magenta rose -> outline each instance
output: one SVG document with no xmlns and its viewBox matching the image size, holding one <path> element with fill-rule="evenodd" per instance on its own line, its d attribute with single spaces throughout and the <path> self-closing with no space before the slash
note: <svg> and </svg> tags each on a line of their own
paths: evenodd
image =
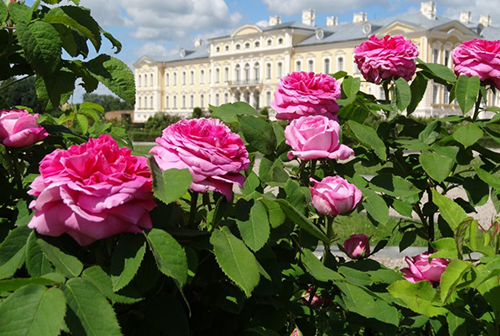
<svg viewBox="0 0 500 336">
<path fill-rule="evenodd" d="M 366 235 L 362 234 L 353 234 L 343 243 L 344 250 L 348 257 L 352 259 L 356 259 L 368 257 L 370 253 L 369 239 Z"/>
<path fill-rule="evenodd" d="M 415 59 L 419 54 L 417 47 L 410 39 L 406 40 L 403 35 L 396 36 L 392 37 L 387 35 L 380 39 L 373 35 L 367 40 L 354 48 L 354 60 L 365 79 L 369 82 L 379 84 L 382 80 L 392 78 L 402 78 L 409 82 L 415 73 L 416 69 Z"/>
<path fill-rule="evenodd" d="M 13 109 L 15 110 L 0 110 L 0 142 L 7 147 L 27 147 L 43 139 L 49 135 L 44 128 L 37 123 L 38 114 L 31 115 L 27 110 L 24 110 Z"/>
<path fill-rule="evenodd" d="M 320 214 L 325 215 L 335 216 L 339 214 L 343 214 L 353 210 L 362 197 L 361 191 L 354 185 L 349 183 L 341 177 L 335 176 L 329 176 L 318 182 L 312 178 L 309 180 L 315 184 L 310 187 L 312 202 L 312 204 Z"/>
<path fill-rule="evenodd" d="M 172 168 L 181 169 L 189 169 L 193 177 L 193 181 L 190 187 L 193 191 L 199 192 L 216 191 L 222 193 L 229 201 L 232 197 L 232 190 L 234 183 L 243 186 L 246 177 L 239 172 L 247 169 L 249 165 L 248 153 L 240 136 L 234 133 L 218 119 L 202 118 L 198 119 L 182 120 L 164 129 L 161 137 L 155 139 L 158 145 L 152 148 L 150 152 L 154 157 L 160 168 L 165 171 Z"/>
<path fill-rule="evenodd" d="M 441 258 L 433 258 L 431 262 L 429 262 L 430 253 L 424 253 L 411 258 L 405 256 L 405 260 L 409 266 L 408 268 L 403 268 L 400 270 L 404 273 L 403 277 L 409 281 L 414 283 L 420 281 L 427 280 L 431 282 L 439 282 L 443 273 L 446 269 L 447 265 L 450 264 L 448 260 Z"/>
<path fill-rule="evenodd" d="M 97 139 L 90 139 L 87 143 L 72 146 L 66 150 L 58 149 L 46 156 L 40 163 L 40 176 L 34 180 L 28 193 L 37 198 L 29 204 L 35 213 L 28 226 L 43 235 L 58 236 L 66 233 L 73 237 L 80 245 L 87 245 L 97 240 L 126 232 L 138 233 L 153 226 L 148 213 L 156 206 L 153 199 L 151 174 L 145 157 L 132 156 L 128 148 L 119 148 L 115 140 L 109 135 L 102 135 Z"/>
<path fill-rule="evenodd" d="M 500 89 L 500 41 L 490 41 L 478 39 L 475 39 L 471 41 L 465 41 L 459 46 L 453 50 L 451 55 L 454 63 L 454 70 L 456 75 L 459 76 L 463 74 L 469 77 L 478 76 L 481 81 L 486 81 L 491 80 L 492 84 L 498 89 Z"/>
<path fill-rule="evenodd" d="M 276 117 L 278 119 L 290 120 L 309 115 L 323 115 L 329 118 L 336 119 L 336 114 L 339 110 L 339 106 L 335 101 L 341 97 L 341 91 L 339 82 L 329 75 L 323 74 L 315 74 L 312 72 L 294 72 L 281 78 L 278 83 L 277 89 L 274 94 L 275 100 L 271 102 L 271 107 L 277 112 Z"/>
<path fill-rule="evenodd" d="M 285 132 L 286 143 L 292 147 L 292 151 L 288 152 L 288 158 L 291 159 L 295 156 L 300 158 L 301 160 L 320 159 L 324 158 L 345 160 L 355 153 L 352 149 L 344 145 L 339 143 L 340 126 L 338 122 L 323 116 L 318 115 L 316 116 L 307 116 L 292 120 L 290 124 L 285 128 Z"/>
</svg>

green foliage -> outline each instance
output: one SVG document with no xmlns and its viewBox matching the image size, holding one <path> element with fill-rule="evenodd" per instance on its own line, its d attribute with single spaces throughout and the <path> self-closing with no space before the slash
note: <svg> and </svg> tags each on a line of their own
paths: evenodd
<svg viewBox="0 0 500 336">
<path fill-rule="evenodd" d="M 109 95 L 103 95 L 91 93 L 84 93 L 82 98 L 84 102 L 87 102 L 97 104 L 103 107 L 104 112 L 112 111 L 129 110 L 133 110 L 134 106 L 130 103 L 122 100 L 116 97 Z"/>
</svg>

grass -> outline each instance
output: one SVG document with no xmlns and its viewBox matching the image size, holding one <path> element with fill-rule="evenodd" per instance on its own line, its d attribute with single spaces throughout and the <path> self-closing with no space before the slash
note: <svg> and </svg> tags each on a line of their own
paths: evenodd
<svg viewBox="0 0 500 336">
<path fill-rule="evenodd" d="M 143 154 L 148 154 L 151 148 L 155 146 L 153 145 L 134 145 L 134 150 L 136 153 Z"/>
</svg>

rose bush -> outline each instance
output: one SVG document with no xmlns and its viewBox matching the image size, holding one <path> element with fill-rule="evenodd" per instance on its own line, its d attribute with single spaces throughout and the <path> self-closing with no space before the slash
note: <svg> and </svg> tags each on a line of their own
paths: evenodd
<svg viewBox="0 0 500 336">
<path fill-rule="evenodd" d="M 418 255 L 411 258 L 405 256 L 405 260 L 409 267 L 400 269 L 404 274 L 403 276 L 409 281 L 413 283 L 426 280 L 428 281 L 438 283 L 441 279 L 441 277 L 449 263 L 449 261 L 445 259 L 441 258 L 434 258 L 430 261 L 431 254 L 427 253 L 422 254 Z"/>
<path fill-rule="evenodd" d="M 451 55 L 454 63 L 454 71 L 457 76 L 464 75 L 469 77 L 478 76 L 481 81 L 491 81 L 494 86 L 498 89 L 500 89 L 500 41 L 489 41 L 475 38 L 477 39 L 469 41 L 465 41 L 453 50 Z"/>
<path fill-rule="evenodd" d="M 271 103 L 271 107 L 277 112 L 276 117 L 278 119 L 290 120 L 309 115 L 323 115 L 331 119 L 336 119 L 336 114 L 340 108 L 336 101 L 341 95 L 340 85 L 338 81 L 326 74 L 316 74 L 312 72 L 295 72 L 280 78 L 277 88 L 274 94 L 275 99 Z"/>
<path fill-rule="evenodd" d="M 368 238 L 365 234 L 353 234 L 346 240 L 345 240 L 343 245 L 345 253 L 347 254 L 347 256 L 353 259 L 364 258 L 368 257 L 370 254 L 369 236 Z"/>
<path fill-rule="evenodd" d="M 352 149 L 344 145 L 339 143 L 340 126 L 338 122 L 323 116 L 320 115 L 316 116 L 307 116 L 292 120 L 289 125 L 285 128 L 285 132 L 286 143 L 291 146 L 292 150 L 288 154 L 288 158 L 291 159 L 296 156 L 302 160 L 321 159 L 327 158 L 345 160 L 354 154 Z"/>
<path fill-rule="evenodd" d="M 362 193 L 355 185 L 348 182 L 344 179 L 338 176 L 328 176 L 317 182 L 313 177 L 310 181 L 314 184 L 310 188 L 312 204 L 320 214 L 324 215 L 335 216 L 339 214 L 344 214 L 353 210 L 362 197 Z"/>
<path fill-rule="evenodd" d="M 234 184 L 242 187 L 246 177 L 239 173 L 249 167 L 248 153 L 239 135 L 234 133 L 218 119 L 202 119 L 183 120 L 167 127 L 156 141 L 158 145 L 152 148 L 150 152 L 162 170 L 174 169 L 189 169 L 193 177 L 192 190 L 198 192 L 217 191 L 224 195 L 229 201 L 232 197 L 232 189 Z"/>
<path fill-rule="evenodd" d="M 368 40 L 360 44 L 354 48 L 354 60 L 364 78 L 368 81 L 376 84 L 380 84 L 382 80 L 401 77 L 407 81 L 410 81 L 416 70 L 415 59 L 419 54 L 417 46 L 409 39 L 405 39 L 402 35 L 392 37 L 387 35 L 380 39 L 376 35 L 372 35 Z"/>
<path fill-rule="evenodd" d="M 144 157 L 132 156 L 129 149 L 119 148 L 115 140 L 109 135 L 103 135 L 96 139 L 92 139 L 81 145 L 73 145 L 67 150 L 55 150 L 40 162 L 40 176 L 34 180 L 28 193 L 37 198 L 29 204 L 35 213 L 28 226 L 43 235 L 58 236 L 67 233 L 81 245 L 88 245 L 97 240 L 109 237 L 124 232 L 141 233 L 143 229 L 152 228 L 149 212 L 156 206 L 152 198 L 152 186 L 151 175 Z"/>
<path fill-rule="evenodd" d="M 40 115 L 36 114 L 31 114 L 25 110 L 14 109 L 12 110 L 0 110 L 0 143 L 7 147 L 27 147 L 43 139 L 48 136 L 48 132 L 40 125 L 36 121 Z"/>
</svg>

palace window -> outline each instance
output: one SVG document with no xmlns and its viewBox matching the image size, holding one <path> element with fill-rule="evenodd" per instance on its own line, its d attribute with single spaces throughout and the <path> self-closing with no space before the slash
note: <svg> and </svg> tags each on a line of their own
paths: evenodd
<svg viewBox="0 0 500 336">
<path fill-rule="evenodd" d="M 230 94 L 226 93 L 224 95 L 224 102 L 226 105 L 229 101 L 229 95 Z"/>
<path fill-rule="evenodd" d="M 184 94 L 182 97 L 182 108 L 184 108 L 185 110 L 186 106 L 186 97 Z"/>
<path fill-rule="evenodd" d="M 170 77 L 168 72 L 166 75 L 165 84 L 168 88 L 169 84 L 170 79 L 169 81 L 169 79 Z"/>
<path fill-rule="evenodd" d="M 266 79 L 270 80 L 272 76 L 272 72 L 271 63 L 267 63 L 266 66 Z"/>
<path fill-rule="evenodd" d="M 282 39 L 284 38 L 279 38 L 278 41 L 278 45 L 282 45 L 284 40 Z"/>
<path fill-rule="evenodd" d="M 280 62 L 278 62 L 277 65 L 277 77 L 280 78 L 282 77 L 283 73 L 283 64 Z"/>
<path fill-rule="evenodd" d="M 173 98 L 173 107 L 174 109 L 177 108 L 177 96 L 174 95 Z"/>
<path fill-rule="evenodd" d="M 260 67 L 259 63 L 255 63 L 254 66 L 254 77 L 256 81 L 259 81 L 260 79 Z"/>
<path fill-rule="evenodd" d="M 194 83 L 194 73 L 193 69 L 190 73 L 190 85 L 193 85 Z"/>
<path fill-rule="evenodd" d="M 345 69 L 344 61 L 344 57 L 342 56 L 341 56 L 337 58 L 337 71 L 344 71 Z"/>
<path fill-rule="evenodd" d="M 140 96 L 138 99 L 138 109 L 141 109 L 142 107 L 142 99 Z"/>
<path fill-rule="evenodd" d="M 173 74 L 173 86 L 176 86 L 177 84 L 177 74 L 175 71 Z"/>
<path fill-rule="evenodd" d="M 200 96 L 200 107 L 203 108 L 204 106 L 204 96 L 202 93 Z"/>
<path fill-rule="evenodd" d="M 229 79 L 229 67 L 225 67 L 224 72 L 224 80 L 226 83 Z"/>
<path fill-rule="evenodd" d="M 271 93 L 272 92 L 268 91 L 266 93 L 266 106 L 270 106 L 271 104 Z"/>
<path fill-rule="evenodd" d="M 140 75 L 138 75 L 138 87 L 141 87 L 142 76 Z"/>
<path fill-rule="evenodd" d="M 301 70 L 301 61 L 299 60 L 297 61 L 296 62 L 295 71 L 300 72 Z"/>
<path fill-rule="evenodd" d="M 257 41 L 254 43 L 254 47 L 257 48 L 261 47 L 260 46 L 260 42 L 258 41 Z"/>
<path fill-rule="evenodd" d="M 194 106 L 194 95 L 190 95 L 190 108 L 193 108 Z"/>
<path fill-rule="evenodd" d="M 204 84 L 204 80 L 205 74 L 204 70 L 200 70 L 200 84 Z"/>
<path fill-rule="evenodd" d="M 218 68 L 216 68 L 215 73 L 215 83 L 219 83 L 220 81 L 220 69 Z"/>
<path fill-rule="evenodd" d="M 186 85 L 186 73 L 187 72 L 183 71 L 182 76 L 182 85 Z"/>
<path fill-rule="evenodd" d="M 219 98 L 219 94 L 217 94 L 219 93 L 215 94 L 215 106 L 219 106 L 220 104 Z"/>
<path fill-rule="evenodd" d="M 241 45 L 240 44 L 236 44 L 235 48 L 236 50 L 240 50 L 241 49 Z"/>
<path fill-rule="evenodd" d="M 313 60 L 309 60 L 308 63 L 308 71 L 310 72 L 314 72 L 314 62 Z"/>
<path fill-rule="evenodd" d="M 165 108 L 168 109 L 169 107 L 169 96 L 165 96 Z"/>
<path fill-rule="evenodd" d="M 330 59 L 328 58 L 326 58 L 324 59 L 323 72 L 326 74 L 330 74 Z"/>
</svg>

